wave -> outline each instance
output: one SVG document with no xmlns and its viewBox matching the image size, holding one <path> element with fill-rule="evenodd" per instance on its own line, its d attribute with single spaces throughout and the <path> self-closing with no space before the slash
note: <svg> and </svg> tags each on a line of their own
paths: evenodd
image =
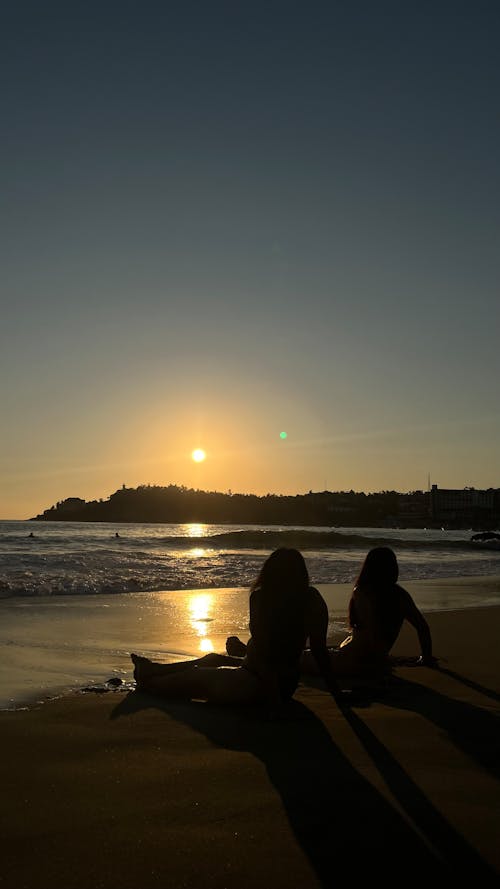
<svg viewBox="0 0 500 889">
<path fill-rule="evenodd" d="M 0 598 L 42 596 L 105 595 L 114 593 L 211 588 L 248 587 L 258 574 L 266 555 L 279 547 L 293 547 L 303 552 L 314 583 L 353 583 L 367 552 L 375 546 L 389 546 L 397 553 L 403 577 L 459 576 L 465 573 L 500 574 L 500 541 L 470 541 L 470 531 L 446 533 L 438 530 L 311 527 L 284 526 L 196 525 L 145 526 L 132 523 L 105 527 L 96 524 L 78 525 L 40 525 L 33 529 L 34 537 L 28 539 L 33 525 L 0 523 Z"/>
<path fill-rule="evenodd" d="M 120 532 L 117 538 L 114 533 L 108 536 L 89 534 L 85 535 L 68 533 L 64 535 L 38 532 L 28 542 L 25 535 L 10 535 L 0 534 L 0 545 L 18 545 L 34 554 L 39 549 L 47 547 L 68 551 L 74 547 L 80 551 L 98 549 L 102 552 L 117 554 L 126 549 L 133 549 L 138 557 L 140 549 L 146 552 L 162 549 L 177 550 L 198 547 L 206 549 L 271 550 L 281 547 L 292 547 L 301 550 L 334 550 L 349 547 L 368 550 L 376 546 L 424 550 L 500 550 L 500 541 L 473 541 L 469 538 L 459 539 L 410 539 L 407 531 L 405 537 L 387 536 L 382 532 L 377 536 L 326 530 L 318 530 L 298 528 L 272 529 L 253 529 L 225 531 L 197 536 L 171 535 L 160 536 Z"/>
<path fill-rule="evenodd" d="M 296 529 L 288 530 L 250 530 L 224 532 L 207 537 L 197 539 L 199 543 L 203 541 L 207 546 L 207 541 L 216 541 L 220 547 L 230 546 L 242 549 L 275 549 L 281 546 L 292 547 L 303 550 L 344 549 L 348 546 L 367 550 L 377 546 L 386 546 L 396 549 L 400 547 L 425 550 L 440 549 L 463 549 L 470 550 L 499 548 L 484 543 L 472 542 L 468 540 L 415 540 L 383 536 L 377 537 L 342 533 L 335 531 L 319 531 Z M 191 544 L 195 538 L 190 538 Z"/>
</svg>

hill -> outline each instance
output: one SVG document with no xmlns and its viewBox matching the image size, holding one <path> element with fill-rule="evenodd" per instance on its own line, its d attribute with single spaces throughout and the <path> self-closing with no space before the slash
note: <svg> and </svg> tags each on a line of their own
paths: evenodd
<svg viewBox="0 0 500 889">
<path fill-rule="evenodd" d="M 401 495 L 396 492 L 385 492 L 370 494 L 351 492 L 321 492 L 292 495 L 267 494 L 263 496 L 197 490 L 175 485 L 162 486 L 145 485 L 135 488 L 122 487 L 109 496 L 108 500 L 86 501 L 78 497 L 71 497 L 59 502 L 34 518 L 35 521 L 77 521 L 179 523 L 193 522 L 227 524 L 276 524 L 318 526 L 355 525 L 374 526 L 387 523 L 388 518 L 398 514 L 398 502 Z"/>
</svg>

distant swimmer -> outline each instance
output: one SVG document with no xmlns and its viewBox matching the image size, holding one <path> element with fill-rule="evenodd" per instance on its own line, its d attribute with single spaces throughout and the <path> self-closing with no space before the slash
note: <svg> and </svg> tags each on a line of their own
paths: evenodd
<svg viewBox="0 0 500 889">
<path fill-rule="evenodd" d="M 120 538 L 120 536 L 118 532 L 115 533 L 115 538 Z"/>
<path fill-rule="evenodd" d="M 34 538 L 35 534 L 34 536 L 33 532 L 29 532 L 31 533 L 28 535 L 29 536 L 27 537 Z"/>
</svg>

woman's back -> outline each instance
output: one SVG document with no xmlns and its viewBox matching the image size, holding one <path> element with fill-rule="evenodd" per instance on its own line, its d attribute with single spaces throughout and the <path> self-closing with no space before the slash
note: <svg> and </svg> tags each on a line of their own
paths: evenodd
<svg viewBox="0 0 500 889">
<path fill-rule="evenodd" d="M 374 654 L 388 654 L 396 640 L 401 628 L 405 615 L 405 599 L 408 595 L 404 589 L 397 584 L 389 584 L 382 587 L 366 584 L 355 586 L 349 606 L 349 617 L 353 640 L 363 641 L 366 646 L 367 650 L 372 650 Z"/>
<path fill-rule="evenodd" d="M 250 621 L 251 643 L 258 657 L 281 672 L 297 671 L 301 655 L 314 624 L 315 614 L 323 601 L 318 591 L 313 586 L 300 589 L 282 590 L 268 590 L 263 587 L 256 588 L 252 593 L 250 600 Z"/>
<path fill-rule="evenodd" d="M 252 589 L 250 599 L 250 627 L 251 637 L 247 646 L 245 667 L 259 677 L 270 700 L 279 698 L 283 701 L 291 698 L 298 684 L 304 647 L 309 637 L 313 657 L 330 691 L 334 696 L 338 694 L 338 688 L 334 679 L 326 643 L 328 620 L 328 611 L 326 603 L 318 590 L 309 585 L 309 577 L 303 556 L 296 549 L 280 548 L 268 557 Z"/>
</svg>

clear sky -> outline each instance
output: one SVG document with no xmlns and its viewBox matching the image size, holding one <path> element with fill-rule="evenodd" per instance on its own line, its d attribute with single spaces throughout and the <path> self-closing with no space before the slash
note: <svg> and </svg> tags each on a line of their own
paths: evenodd
<svg viewBox="0 0 500 889">
<path fill-rule="evenodd" d="M 500 6 L 496 0 L 410 0 L 345 2 L 142 0 L 21 0 L 0 10 L 1 128 L 0 518 L 26 518 L 66 497 L 105 498 L 122 484 L 173 483 L 221 491 L 300 493 L 310 490 L 409 490 L 426 488 L 428 479 L 444 487 L 500 487 L 499 343 L 500 321 Z M 205 449 L 208 459 L 196 465 L 190 455 L 195 446 Z"/>
</svg>

